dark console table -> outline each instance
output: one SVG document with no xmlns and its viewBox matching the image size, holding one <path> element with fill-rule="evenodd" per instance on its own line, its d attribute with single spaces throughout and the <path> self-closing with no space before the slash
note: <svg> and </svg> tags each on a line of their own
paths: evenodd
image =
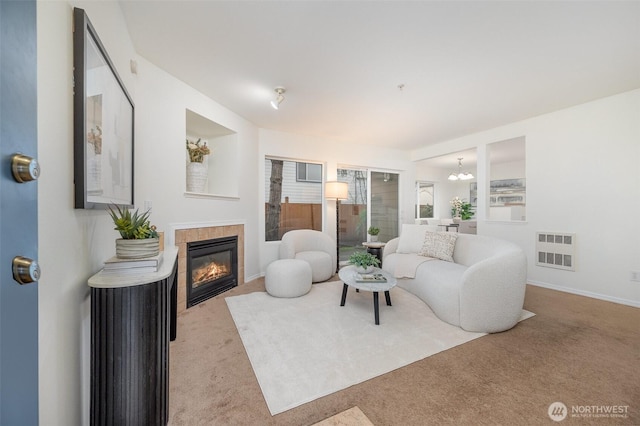
<svg viewBox="0 0 640 426">
<path fill-rule="evenodd" d="M 158 272 L 141 274 L 106 274 L 102 271 L 88 279 L 91 290 L 91 356 L 90 425 L 166 425 L 168 420 L 169 366 L 169 341 L 176 338 L 177 282 L 177 248 L 166 248 Z"/>
</svg>

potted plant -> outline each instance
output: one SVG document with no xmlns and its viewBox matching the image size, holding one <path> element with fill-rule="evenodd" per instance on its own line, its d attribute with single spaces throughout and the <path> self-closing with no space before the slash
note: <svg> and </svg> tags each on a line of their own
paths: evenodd
<svg viewBox="0 0 640 426">
<path fill-rule="evenodd" d="M 372 226 L 371 225 L 368 229 L 367 233 L 370 235 L 370 240 L 371 242 L 375 242 L 378 241 L 378 235 L 380 231 L 379 228 Z"/>
<path fill-rule="evenodd" d="M 455 198 L 450 201 L 451 206 L 452 206 L 451 210 L 452 218 L 460 220 L 468 220 L 472 218 L 474 214 L 473 208 L 471 203 L 465 201 L 456 196 Z"/>
<path fill-rule="evenodd" d="M 373 271 L 374 267 L 378 266 L 380 263 L 379 259 L 375 256 L 367 252 L 361 251 L 356 251 L 350 255 L 349 259 L 349 263 L 355 266 L 357 273 L 369 273 Z"/>
<path fill-rule="evenodd" d="M 141 215 L 137 209 L 132 213 L 129 209 L 115 205 L 114 207 L 108 206 L 115 228 L 120 234 L 122 238 L 116 240 L 116 254 L 117 258 L 132 259 L 156 256 L 159 252 L 159 237 L 155 226 L 150 224 L 149 218 L 150 214 L 150 209 Z"/>
</svg>

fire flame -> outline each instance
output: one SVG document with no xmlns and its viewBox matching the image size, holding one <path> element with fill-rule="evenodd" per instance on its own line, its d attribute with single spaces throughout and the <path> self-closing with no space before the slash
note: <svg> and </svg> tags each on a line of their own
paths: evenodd
<svg viewBox="0 0 640 426">
<path fill-rule="evenodd" d="M 197 287 L 202 284 L 219 279 L 225 276 L 230 274 L 228 265 L 222 264 L 218 264 L 214 262 L 204 266 L 197 269 L 192 272 L 192 277 L 193 287 Z"/>
</svg>

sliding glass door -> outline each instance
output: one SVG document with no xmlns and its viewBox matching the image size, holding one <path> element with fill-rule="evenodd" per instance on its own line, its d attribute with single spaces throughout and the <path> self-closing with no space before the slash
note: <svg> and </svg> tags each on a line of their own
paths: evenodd
<svg viewBox="0 0 640 426">
<path fill-rule="evenodd" d="M 398 180 L 398 174 L 392 173 L 371 171 L 370 176 L 371 186 L 370 213 L 370 225 L 379 228 L 380 232 L 378 238 L 382 243 L 398 236 L 399 193 Z"/>
<path fill-rule="evenodd" d="M 339 241 L 340 245 L 339 250 L 339 261 L 346 261 L 355 250 L 363 248 L 362 243 L 367 240 L 367 221 L 368 187 L 368 174 L 367 170 L 359 169 L 338 169 L 338 181 L 345 182 L 348 184 L 348 199 L 340 201 L 339 216 Z"/>
<path fill-rule="evenodd" d="M 364 250 L 362 243 L 368 240 L 367 230 L 371 226 L 379 228 L 380 232 L 378 236 L 379 241 L 385 242 L 398 236 L 398 215 L 399 197 L 398 174 L 364 169 L 348 168 L 338 169 L 338 180 L 349 184 L 349 199 L 340 202 L 339 216 L 340 248 L 340 261 L 346 261 L 351 253 L 357 250 Z"/>
</svg>

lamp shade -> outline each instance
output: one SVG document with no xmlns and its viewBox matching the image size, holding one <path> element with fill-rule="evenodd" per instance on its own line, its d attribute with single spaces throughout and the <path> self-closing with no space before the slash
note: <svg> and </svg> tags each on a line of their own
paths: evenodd
<svg viewBox="0 0 640 426">
<path fill-rule="evenodd" d="M 332 181 L 327 181 L 325 187 L 325 198 L 332 199 L 337 199 L 344 200 L 348 198 L 348 185 L 346 182 Z"/>
</svg>

